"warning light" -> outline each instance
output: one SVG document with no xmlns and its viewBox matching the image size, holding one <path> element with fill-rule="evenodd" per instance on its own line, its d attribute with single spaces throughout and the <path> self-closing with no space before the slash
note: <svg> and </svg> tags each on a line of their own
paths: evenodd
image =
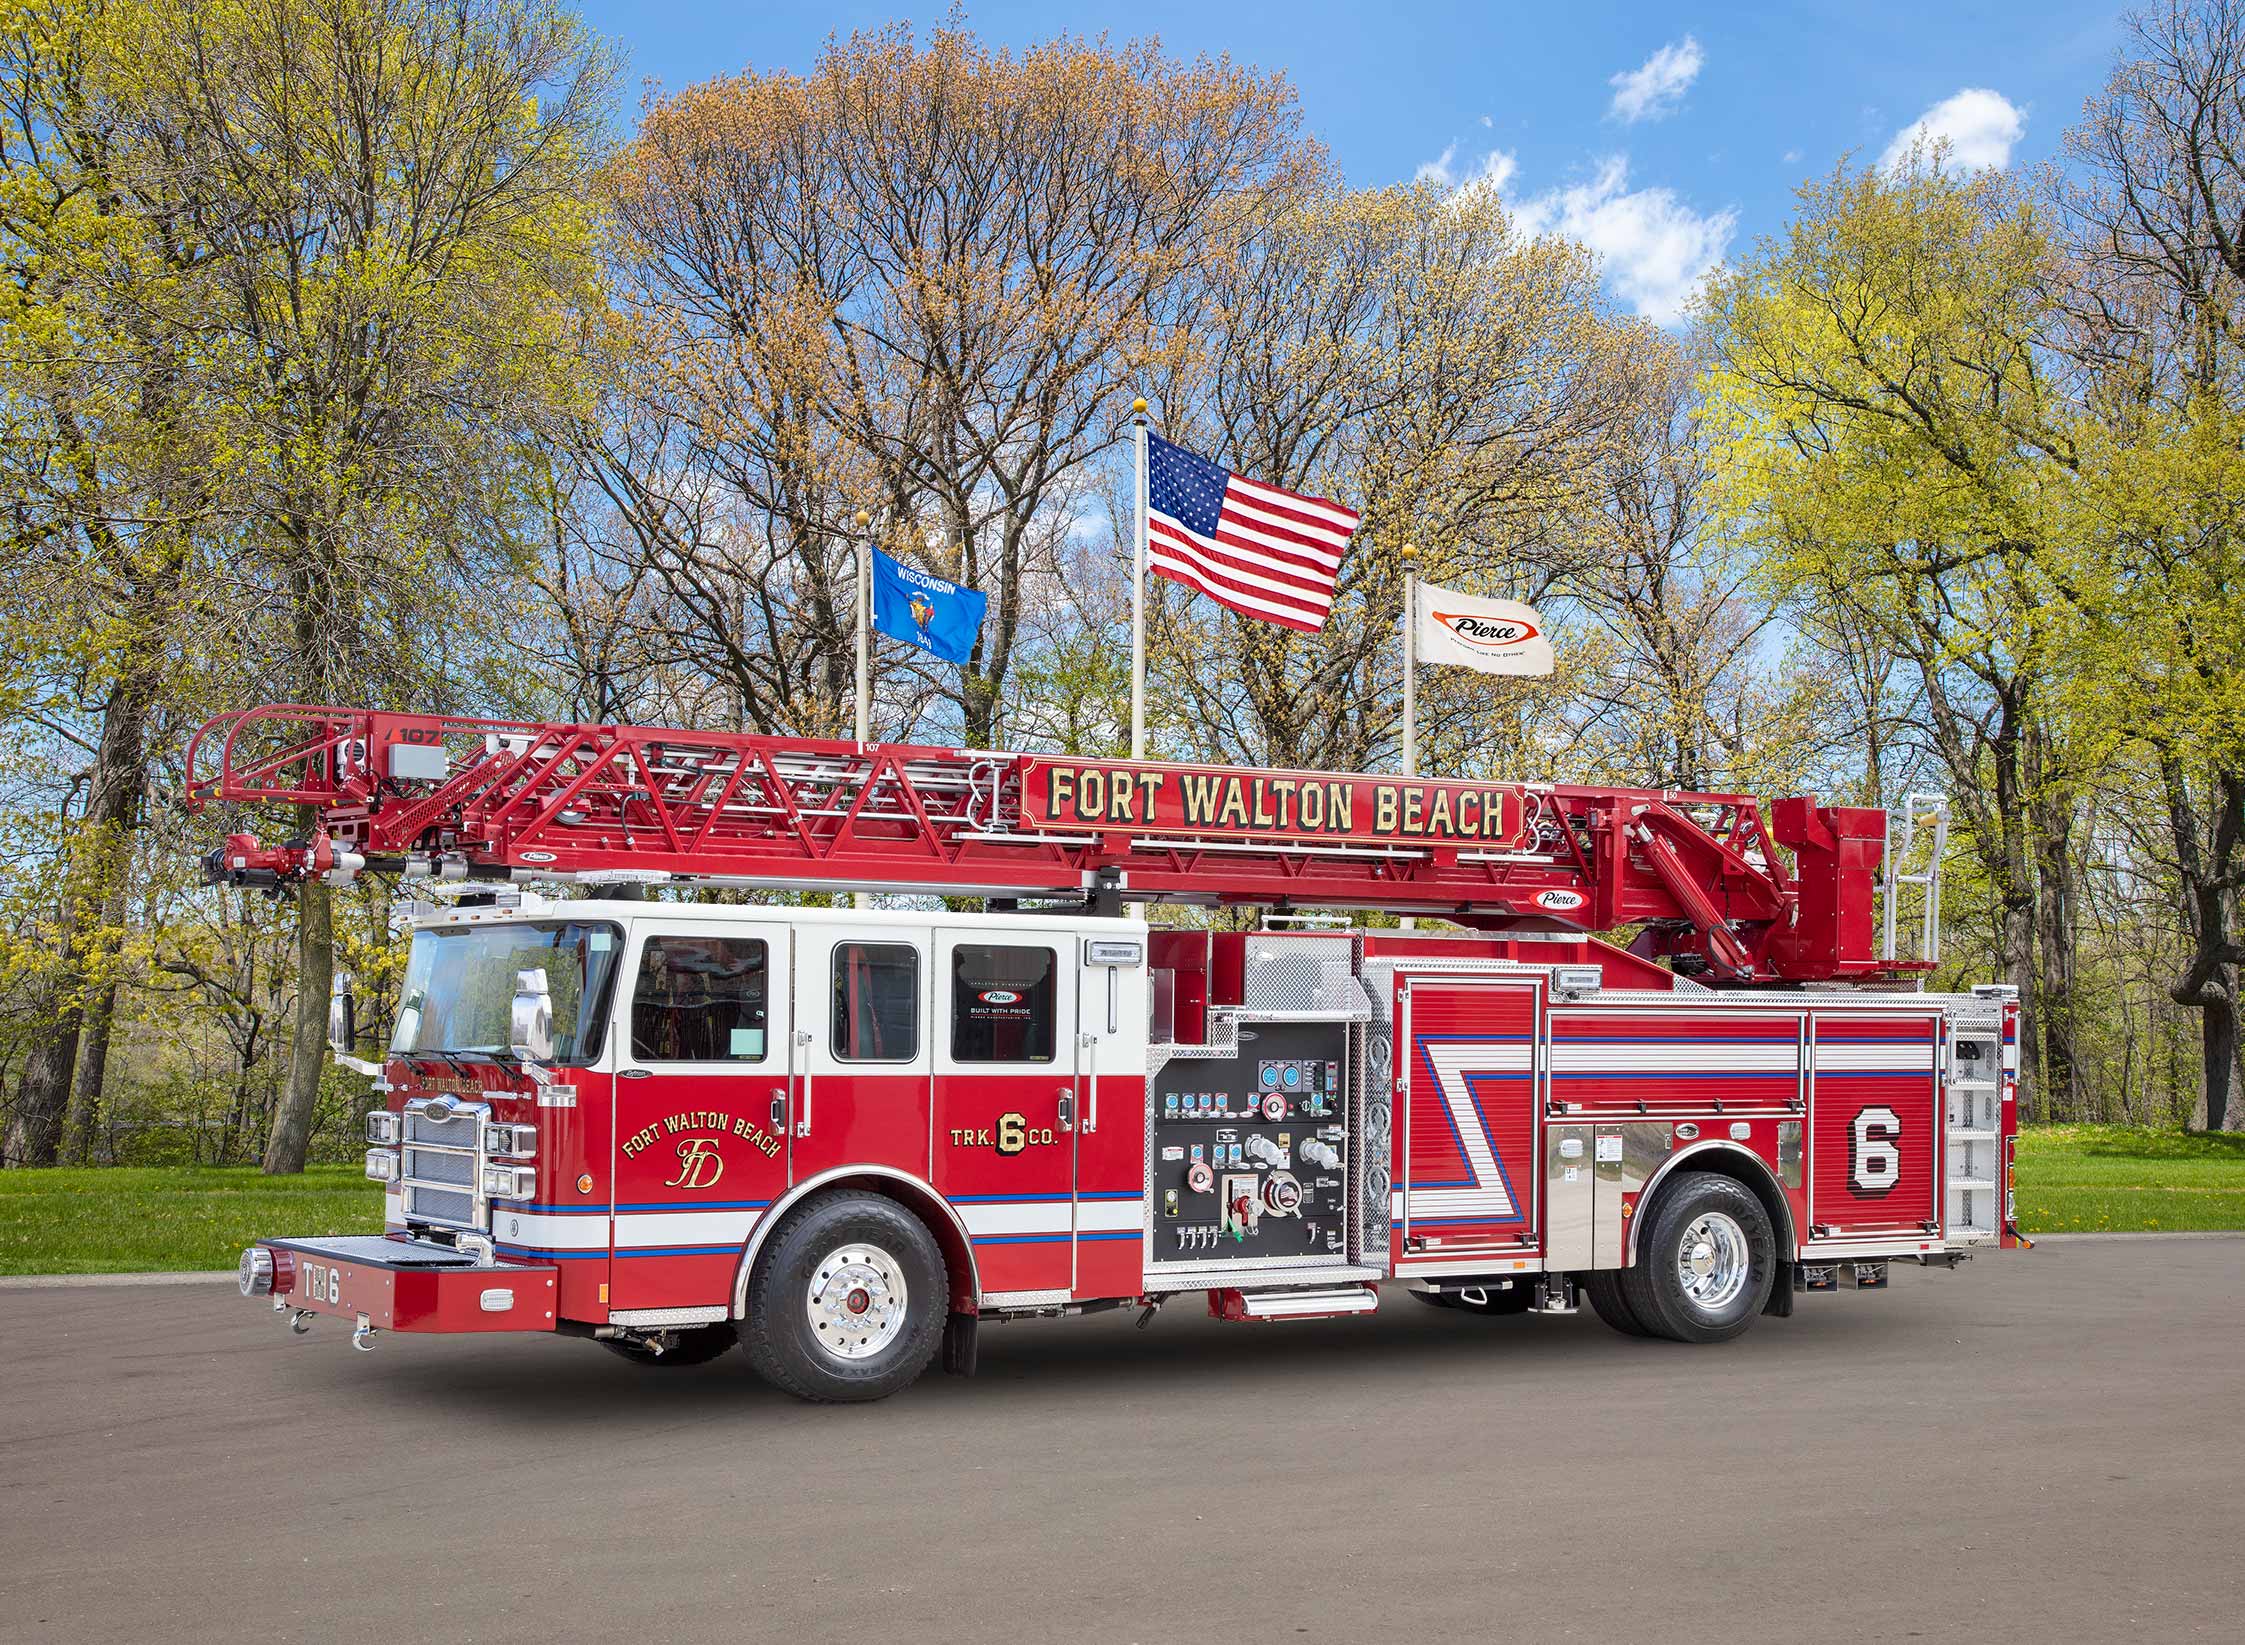
<svg viewBox="0 0 2245 1645">
<path fill-rule="evenodd" d="M 594 1179 L 590 1173 L 582 1173 L 576 1180 L 576 1186 L 579 1194 L 590 1194 L 594 1187 Z"/>
</svg>

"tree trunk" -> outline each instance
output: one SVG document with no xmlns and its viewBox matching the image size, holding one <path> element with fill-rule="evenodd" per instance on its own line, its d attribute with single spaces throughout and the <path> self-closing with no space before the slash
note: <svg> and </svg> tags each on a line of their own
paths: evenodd
<svg viewBox="0 0 2245 1645">
<path fill-rule="evenodd" d="M 2207 1131 L 2218 1132 L 2228 1129 L 2228 1108 L 2232 1081 L 2239 1054 L 2238 1015 L 2236 1001 L 2237 971 L 2229 966 L 2226 977 L 2214 986 L 2224 988 L 2223 997 L 2210 999 L 2201 1009 L 2202 1037 L 2202 1060 Z"/>
<path fill-rule="evenodd" d="M 114 945 L 130 848 L 128 834 L 146 774 L 145 732 L 158 681 L 155 664 L 144 659 L 129 667 L 116 684 L 105 707 L 82 819 L 57 912 L 62 933 L 49 1025 L 30 1052 L 5 1152 L 15 1164 L 54 1165 L 60 1156 L 87 1017 L 88 991 L 99 958 Z M 97 990 L 101 1060 L 105 1062 L 113 981 Z M 91 1089 L 98 1098 L 101 1074 L 95 1073 Z"/>
<path fill-rule="evenodd" d="M 313 879 L 299 887 L 297 1005 L 287 1086 L 275 1117 L 263 1160 L 265 1174 L 299 1174 L 305 1167 L 316 1103 L 329 1048 L 326 1039 L 326 1011 L 333 975 L 332 891 L 326 884 Z"/>
<path fill-rule="evenodd" d="M 113 978 L 99 985 L 87 1009 L 67 1129 L 67 1156 L 73 1164 L 95 1164 L 101 1123 L 101 1113 L 118 989 Z M 112 924 L 121 917 L 122 909 L 112 913 Z"/>
<path fill-rule="evenodd" d="M 48 995 L 48 1030 L 36 1040 L 27 1056 L 5 1140 L 5 1162 L 12 1166 L 48 1167 L 58 1163 L 73 1070 L 78 1052 L 82 1010 L 77 990 L 67 982 L 81 968 L 74 942 L 66 936 L 60 968 L 63 978 Z M 66 904 L 62 917 L 67 928 L 69 917 Z"/>
<path fill-rule="evenodd" d="M 2042 1056 L 2040 1076 L 2045 1118 L 2076 1121 L 2099 1117 L 2085 1113 L 2078 1068 L 2076 1029 L 2076 898 L 2070 843 L 2073 820 L 2071 801 L 2063 796 L 2038 797 L 2032 808 L 2037 888 L 2035 918 L 2038 959 L 2039 1028 Z"/>
</svg>

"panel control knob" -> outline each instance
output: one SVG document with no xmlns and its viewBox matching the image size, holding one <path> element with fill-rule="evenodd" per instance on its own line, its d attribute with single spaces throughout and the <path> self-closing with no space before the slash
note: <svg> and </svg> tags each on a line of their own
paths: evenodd
<svg viewBox="0 0 2245 1645">
<path fill-rule="evenodd" d="M 1266 1119 L 1275 1122 L 1286 1118 L 1288 1109 L 1285 1097 L 1278 1092 L 1271 1092 L 1262 1099 L 1261 1110 Z"/>
<path fill-rule="evenodd" d="M 1279 1170 L 1266 1180 L 1263 1191 L 1264 1203 L 1273 1215 L 1283 1216 L 1294 1215 L 1299 1211 L 1303 1196 L 1301 1184 L 1292 1174 Z"/>
<path fill-rule="evenodd" d="M 1196 1160 L 1189 1165 L 1186 1180 L 1187 1186 L 1193 1193 L 1206 1193 L 1215 1189 L 1214 1171 L 1206 1161 Z"/>
</svg>

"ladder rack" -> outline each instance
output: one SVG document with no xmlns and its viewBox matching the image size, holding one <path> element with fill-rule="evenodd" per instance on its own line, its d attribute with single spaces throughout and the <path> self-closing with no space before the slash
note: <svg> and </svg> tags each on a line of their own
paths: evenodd
<svg viewBox="0 0 2245 1645">
<path fill-rule="evenodd" d="M 1394 909 L 1485 929 L 1599 931 L 1639 925 L 1636 951 L 1727 982 L 1874 978 L 1921 968 L 1876 954 L 1872 910 L 1885 813 L 1780 799 L 1768 811 L 1752 796 L 1203 767 L 631 726 L 542 723 L 274 703 L 219 717 L 190 740 L 184 805 L 295 809 L 304 838 L 275 847 L 238 832 L 204 862 L 211 879 L 281 888 L 315 876 L 342 883 L 368 869 L 447 879 L 724 885 L 827 891 L 868 889 L 1012 899 Z"/>
</svg>

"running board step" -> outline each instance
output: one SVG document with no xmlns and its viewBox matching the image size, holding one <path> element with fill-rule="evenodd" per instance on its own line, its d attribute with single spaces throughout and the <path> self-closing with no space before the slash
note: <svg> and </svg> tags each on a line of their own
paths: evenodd
<svg viewBox="0 0 2245 1645">
<path fill-rule="evenodd" d="M 1378 1306 L 1378 1292 L 1372 1285 L 1246 1292 L 1235 1288 L 1208 1291 L 1210 1317 L 1236 1321 L 1252 1321 L 1326 1318 L 1375 1312 Z"/>
</svg>

